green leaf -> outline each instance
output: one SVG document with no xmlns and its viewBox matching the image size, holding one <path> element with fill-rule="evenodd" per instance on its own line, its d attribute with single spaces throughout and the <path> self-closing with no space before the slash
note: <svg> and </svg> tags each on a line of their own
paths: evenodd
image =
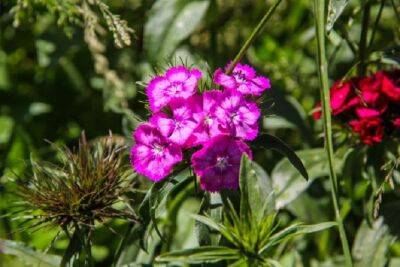
<svg viewBox="0 0 400 267">
<path fill-rule="evenodd" d="M 244 154 L 241 161 L 240 174 L 239 180 L 241 196 L 240 203 L 240 219 L 248 219 L 258 223 L 266 216 L 275 210 L 275 200 L 271 180 L 262 168 L 256 163 L 251 161 L 246 154 Z M 246 216 L 250 213 L 250 217 Z"/>
<path fill-rule="evenodd" d="M 326 222 L 322 223 L 309 225 L 301 225 L 299 226 L 297 231 L 296 234 L 305 234 L 317 232 L 322 231 L 329 228 L 336 226 L 338 224 L 335 222 Z"/>
<path fill-rule="evenodd" d="M 363 221 L 356 235 L 353 247 L 352 252 L 356 267 L 381 267 L 386 266 L 388 259 L 387 254 L 389 250 L 390 245 L 394 242 L 395 238 L 389 234 L 388 227 L 383 223 L 383 219 L 379 218 L 378 220 L 373 223 L 373 225 L 369 225 L 367 221 Z"/>
<path fill-rule="evenodd" d="M 192 216 L 195 220 L 204 224 L 217 231 L 233 244 L 240 246 L 240 240 L 239 240 L 223 225 L 212 220 L 212 219 L 201 215 L 193 214 Z"/>
<path fill-rule="evenodd" d="M 157 262 L 182 262 L 195 264 L 196 263 L 213 263 L 218 262 L 224 260 L 235 260 L 240 258 L 240 254 L 239 250 L 226 247 L 222 246 L 205 246 L 196 248 L 181 250 L 168 253 L 158 256 L 156 259 Z"/>
<path fill-rule="evenodd" d="M 14 121 L 11 117 L 7 116 L 0 116 L 0 130 L 1 128 L 0 135 L 0 145 L 8 143 L 11 137 L 14 126 Z"/>
<path fill-rule="evenodd" d="M 349 1 L 350 0 L 330 0 L 328 6 L 328 11 L 327 22 L 326 27 L 328 32 L 331 31 L 336 21 L 342 13 L 347 5 Z"/>
<path fill-rule="evenodd" d="M 266 149 L 270 148 L 275 150 L 287 157 L 287 158 L 306 180 L 308 180 L 308 175 L 307 171 L 302 162 L 295 152 L 283 141 L 279 138 L 269 134 L 263 133 L 254 141 L 257 146 L 261 146 Z"/>
<path fill-rule="evenodd" d="M 200 0 L 196 1 L 184 0 L 160 0 L 155 2 L 150 11 L 148 20 L 145 26 L 145 31 L 144 42 L 150 58 L 154 61 L 158 61 L 167 58 L 174 52 L 178 45 L 192 33 L 197 27 L 207 11 L 209 4 L 209 0 Z"/>
<path fill-rule="evenodd" d="M 271 236 L 269 241 L 266 245 L 261 248 L 259 254 L 263 254 L 269 251 L 269 249 L 283 241 L 288 238 L 293 237 L 296 235 L 312 233 L 321 231 L 332 227 L 337 225 L 336 222 L 325 222 L 323 223 L 310 225 L 294 224 L 286 228 Z"/>
<path fill-rule="evenodd" d="M 297 127 L 295 124 L 289 121 L 285 118 L 280 116 L 275 116 L 264 117 L 263 120 L 263 124 L 265 129 L 268 131 L 280 129 L 296 129 Z"/>
<path fill-rule="evenodd" d="M 0 250 L 2 254 L 11 255 L 16 256 L 20 260 L 28 264 L 33 266 L 50 267 L 55 267 L 60 265 L 61 259 L 59 256 L 47 254 L 43 252 L 34 250 L 21 243 L 9 240 L 0 239 Z"/>
<path fill-rule="evenodd" d="M 272 172 L 271 177 L 274 189 L 276 201 L 276 208 L 278 209 L 282 208 L 299 196 L 302 192 L 306 190 L 313 180 L 317 178 L 329 175 L 329 171 L 327 157 L 323 148 L 319 149 L 311 149 L 299 151 L 296 153 L 302 161 L 309 174 L 309 181 L 305 181 L 295 168 L 293 168 L 289 160 L 285 158 L 276 165 Z M 335 159 L 335 167 L 336 171 L 340 169 L 342 164 L 343 159 Z"/>
</svg>

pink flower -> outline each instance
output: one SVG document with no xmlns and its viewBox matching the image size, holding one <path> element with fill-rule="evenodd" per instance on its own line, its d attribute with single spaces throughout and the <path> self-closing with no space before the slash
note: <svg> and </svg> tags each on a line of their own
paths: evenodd
<svg viewBox="0 0 400 267">
<path fill-rule="evenodd" d="M 384 131 L 384 127 L 381 119 L 377 117 L 372 117 L 374 118 L 355 120 L 350 121 L 349 124 L 355 132 L 359 134 L 362 142 L 367 145 L 371 145 L 382 142 Z"/>
<path fill-rule="evenodd" d="M 249 157 L 253 157 L 250 148 L 242 141 L 233 138 L 227 135 L 219 135 L 214 137 L 204 144 L 203 148 L 193 154 L 191 160 L 195 174 L 200 177 L 200 184 L 202 189 L 212 192 L 216 192 L 225 189 L 237 190 L 239 182 L 239 173 L 242 154 L 246 153 Z"/>
<path fill-rule="evenodd" d="M 217 84 L 222 86 L 226 89 L 232 90 L 236 90 L 246 95 L 250 95 L 259 96 L 267 89 L 271 87 L 269 79 L 263 76 L 257 76 L 256 72 L 253 68 L 248 65 L 238 63 L 235 67 L 231 75 L 226 75 L 224 71 L 218 68 L 214 74 L 214 82 Z M 229 68 L 229 64 L 226 67 L 227 70 Z"/>
<path fill-rule="evenodd" d="M 130 155 L 131 163 L 136 172 L 147 177 L 153 181 L 159 181 L 171 173 L 174 165 L 182 160 L 182 153 L 180 147 L 167 141 L 157 129 L 148 123 L 144 123 L 139 126 L 134 133 L 134 137 L 136 144 L 132 147 Z"/>
<path fill-rule="evenodd" d="M 260 116 L 260 111 L 256 104 L 248 101 L 244 99 L 243 95 L 236 91 L 225 90 L 222 95 L 221 98 L 215 108 L 215 115 L 218 120 L 220 130 L 224 132 L 229 133 L 234 136 L 240 138 L 247 140 L 251 140 L 255 139 L 258 133 L 258 120 Z"/>
<path fill-rule="evenodd" d="M 201 106 L 203 112 L 194 114 L 195 119 L 199 122 L 198 126 L 193 133 L 190 142 L 190 146 L 196 146 L 202 144 L 207 141 L 211 138 L 222 133 L 218 126 L 218 120 L 215 114 L 215 107 L 219 104 L 221 100 L 223 95 L 222 91 L 216 90 L 208 90 L 210 91 L 205 91 L 199 99 L 198 102 Z"/>
<path fill-rule="evenodd" d="M 201 106 L 197 95 L 186 100 L 177 98 L 171 101 L 169 105 L 172 114 L 168 115 L 164 113 L 160 112 L 154 114 L 150 119 L 150 123 L 155 125 L 162 135 L 172 142 L 181 146 L 189 146 L 186 143 L 191 136 L 194 130 L 198 127 L 199 123 L 198 118 L 201 113 Z"/>
<path fill-rule="evenodd" d="M 183 66 L 178 66 L 176 67 L 172 67 L 168 70 L 164 76 L 157 76 L 152 79 L 147 87 L 146 92 L 149 99 L 150 109 L 154 112 L 158 111 L 168 104 L 172 99 L 179 98 L 187 99 L 191 96 L 196 93 L 197 87 L 198 82 L 202 75 L 201 71 L 194 68 L 190 70 Z"/>
</svg>

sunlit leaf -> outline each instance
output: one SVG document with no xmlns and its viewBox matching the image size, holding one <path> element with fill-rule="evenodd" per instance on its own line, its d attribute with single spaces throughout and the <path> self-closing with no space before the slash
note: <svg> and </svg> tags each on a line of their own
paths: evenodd
<svg viewBox="0 0 400 267">
<path fill-rule="evenodd" d="M 160 0 L 155 3 L 150 11 L 149 18 L 145 26 L 145 38 L 144 42 L 149 56 L 154 61 L 160 60 L 168 58 L 177 47 L 181 41 L 185 39 L 196 29 L 206 12 L 209 4 L 209 0 L 188 1 L 190 0 Z"/>
<path fill-rule="evenodd" d="M 314 179 L 328 175 L 329 173 L 327 158 L 325 151 L 322 149 L 311 149 L 307 150 L 299 151 L 296 153 L 303 163 L 309 175 L 309 181 L 305 181 L 303 177 L 299 173 L 286 158 L 281 161 L 276 165 L 271 174 L 276 200 L 276 208 L 280 209 L 292 201 L 310 185 Z M 336 170 L 340 169 L 342 163 L 342 159 L 335 159 L 335 166 Z"/>
<path fill-rule="evenodd" d="M 363 221 L 357 233 L 354 243 L 353 247 L 352 252 L 355 262 L 355 267 L 381 267 L 386 266 L 388 259 L 387 254 L 389 250 L 389 246 L 394 242 L 394 237 L 389 234 L 388 227 L 382 223 L 384 219 L 380 218 L 370 226 L 367 221 Z"/>
<path fill-rule="evenodd" d="M 271 180 L 262 168 L 257 164 L 249 159 L 247 155 L 244 154 L 242 158 L 240 172 L 240 176 L 239 180 L 241 196 L 240 205 L 240 216 L 242 219 L 246 218 L 255 222 L 259 222 L 261 220 L 267 215 L 273 212 L 275 207 L 275 200 Z M 250 218 L 247 218 L 246 214 L 250 213 Z"/>
<path fill-rule="evenodd" d="M 60 265 L 61 259 L 59 256 L 47 254 L 43 252 L 34 250 L 21 243 L 9 240 L 4 240 L 0 239 L 0 250 L 2 254 L 11 255 L 16 256 L 20 260 L 30 265 L 46 267 L 55 267 Z"/>
<path fill-rule="evenodd" d="M 224 260 L 234 260 L 239 258 L 240 254 L 239 250 L 221 246 L 206 246 L 202 247 L 171 252 L 169 253 L 163 254 L 155 259 L 159 262 L 175 262 L 198 263 L 213 263 L 218 262 Z"/>
<path fill-rule="evenodd" d="M 336 21 L 340 16 L 344 10 L 347 5 L 349 1 L 350 0 L 330 0 L 328 6 L 328 11 L 327 22 L 326 27 L 328 32 L 329 31 L 333 28 L 334 24 Z"/>
</svg>

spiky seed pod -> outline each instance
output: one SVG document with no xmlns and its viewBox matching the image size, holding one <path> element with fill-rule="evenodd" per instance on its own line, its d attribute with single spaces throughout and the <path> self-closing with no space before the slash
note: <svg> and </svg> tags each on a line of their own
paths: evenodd
<svg viewBox="0 0 400 267">
<path fill-rule="evenodd" d="M 129 178 L 132 173 L 124 155 L 125 147 L 120 141 L 112 136 L 89 143 L 83 133 L 78 148 L 74 150 L 54 145 L 58 151 L 60 160 L 57 164 L 46 162 L 33 161 L 31 174 L 18 181 L 18 195 L 23 199 L 20 204 L 23 208 L 23 213 L 30 216 L 34 226 L 47 225 L 51 224 L 61 226 L 64 230 L 79 225 L 94 227 L 95 222 L 101 222 L 110 218 L 119 218 L 137 221 L 136 215 L 128 209 L 115 209 L 115 204 L 122 201 L 122 195 L 131 188 L 133 182 Z"/>
</svg>

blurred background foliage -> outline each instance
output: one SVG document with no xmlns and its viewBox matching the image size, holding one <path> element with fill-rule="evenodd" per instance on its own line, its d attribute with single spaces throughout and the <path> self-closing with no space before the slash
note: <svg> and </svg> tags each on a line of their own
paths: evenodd
<svg viewBox="0 0 400 267">
<path fill-rule="evenodd" d="M 12 178 L 25 172 L 30 156 L 52 161 L 55 155 L 44 139 L 70 146 L 76 145 L 80 133 L 84 130 L 90 139 L 107 135 L 109 130 L 131 142 L 131 133 L 141 119 L 148 115 L 143 89 L 151 75 L 169 64 L 196 64 L 206 73 L 226 65 L 236 54 L 271 2 L 260 0 L 157 0 L 0 0 L 0 214 L 6 214 L 12 209 L 14 184 Z M 310 115 L 319 99 L 314 21 L 311 2 L 306 0 L 288 0 L 282 2 L 262 33 L 248 51 L 244 60 L 271 79 L 272 88 L 263 99 L 264 118 L 262 123 L 265 130 L 280 137 L 297 150 L 310 174 L 311 182 L 305 182 L 295 170 L 277 153 L 256 148 L 256 160 L 271 176 L 277 196 L 277 207 L 283 210 L 280 216 L 284 222 L 298 220 L 307 223 L 318 223 L 332 218 L 327 179 L 322 179 L 328 174 L 321 135 L 322 125 L 313 121 Z M 343 180 L 342 210 L 355 259 L 359 259 L 359 266 L 384 266 L 390 257 L 392 266 L 399 266 L 400 243 L 395 243 L 386 225 L 380 220 L 373 222 L 372 213 L 374 199 L 372 182 L 360 174 L 353 166 L 365 166 L 364 162 L 350 146 L 343 146 L 337 152 L 337 171 L 351 181 Z M 343 5 L 343 12 L 328 34 L 329 76 L 333 81 L 354 73 L 357 57 L 357 47 L 361 32 L 361 3 L 356 0 L 346 1 L 332 1 Z M 400 2 L 396 0 L 372 1 L 369 37 L 374 36 L 368 51 L 370 62 L 369 71 L 398 64 L 400 37 Z M 287 266 L 340 266 L 340 245 L 337 234 L 333 229 L 287 244 L 295 249 L 281 256 Z M 182 202 L 169 204 L 180 227 L 172 226 L 174 237 L 167 247 L 174 249 L 195 246 L 194 222 L 186 215 L 199 210 L 200 200 L 185 190 Z M 0 238 L 26 243 L 34 249 L 47 250 L 58 230 L 47 229 L 32 233 L 20 230 L 19 222 L 6 217 L 0 217 Z M 120 238 L 103 226 L 96 230 L 93 254 L 98 266 L 109 266 Z M 124 253 L 132 255 L 126 262 L 150 263 L 160 240 L 152 231 L 148 254 L 134 246 Z M 0 256 L 0 266 L 24 266 L 24 262 L 35 263 L 34 258 Z M 53 254 L 62 253 L 68 242 L 67 236 L 60 236 L 50 249 Z M 31 250 L 15 243 L 3 244 L 11 255 L 20 255 L 20 249 Z M 392 217 L 395 202 L 383 201 Z M 382 180 L 382 173 L 371 173 L 373 169 L 366 168 L 375 179 Z M 113 227 L 118 230 L 127 226 L 115 220 Z M 160 214 L 160 221 L 171 220 L 170 215 Z M 338 132 L 338 141 L 349 137 Z M 387 197 L 396 200 L 396 190 Z M 378 160 L 374 163 L 379 170 L 382 165 Z"/>
</svg>

